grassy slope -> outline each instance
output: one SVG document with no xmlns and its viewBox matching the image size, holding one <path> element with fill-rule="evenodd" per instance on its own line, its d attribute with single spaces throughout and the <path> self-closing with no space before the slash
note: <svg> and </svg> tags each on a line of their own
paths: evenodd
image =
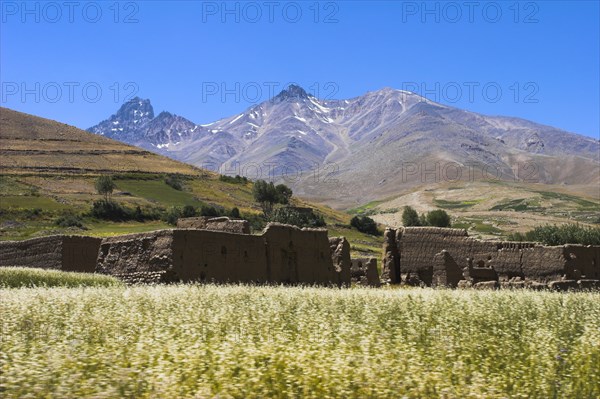
<svg viewBox="0 0 600 399">
<path fill-rule="evenodd" d="M 259 207 L 253 203 L 251 183 L 239 184 L 220 181 L 218 175 L 152 153 L 89 133 L 64 124 L 6 109 L 0 108 L 0 217 L 0 240 L 30 238 L 36 236 L 66 232 L 102 236 L 147 231 L 169 227 L 161 221 L 116 223 L 86 219 L 84 225 L 90 230 L 62 229 L 54 225 L 54 220 L 64 212 L 84 213 L 88 211 L 93 201 L 101 198 L 95 192 L 94 181 L 100 173 L 114 175 L 117 186 L 113 199 L 127 206 L 168 208 L 174 206 L 209 204 L 227 208 L 238 207 L 243 214 L 260 213 Z M 295 205 L 314 207 L 333 228 L 329 235 L 347 235 L 356 241 L 356 248 L 379 256 L 380 239 L 362 234 L 345 227 L 351 218 L 345 213 L 295 199 Z M 180 192 L 164 183 L 166 173 L 176 173 L 183 176 L 185 189 Z"/>
<path fill-rule="evenodd" d="M 217 286 L 160 286 L 160 287 L 0 290 L 0 318 L 3 324 L 0 352 L 3 397 L 75 397 L 198 398 L 203 397 L 252 398 L 509 398 L 596 398 L 600 396 L 600 299 L 597 293 L 566 293 L 503 291 L 390 290 Z"/>
</svg>

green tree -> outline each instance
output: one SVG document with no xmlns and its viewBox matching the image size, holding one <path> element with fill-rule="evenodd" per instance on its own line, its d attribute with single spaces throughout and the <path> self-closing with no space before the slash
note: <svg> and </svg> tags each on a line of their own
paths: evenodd
<svg viewBox="0 0 600 399">
<path fill-rule="evenodd" d="M 267 182 L 263 180 L 258 180 L 254 183 L 253 190 L 253 196 L 255 201 L 261 204 L 264 214 L 268 217 L 272 213 L 274 204 L 288 204 L 293 193 L 291 189 L 283 184 L 280 184 L 276 186 L 271 182 Z"/>
<path fill-rule="evenodd" d="M 275 187 L 277 194 L 277 203 L 283 204 L 284 205 L 288 204 L 293 194 L 292 189 L 283 184 L 280 184 Z"/>
<path fill-rule="evenodd" d="M 450 217 L 446 211 L 439 209 L 428 212 L 426 217 L 428 225 L 439 227 L 451 227 L 451 222 Z"/>
<path fill-rule="evenodd" d="M 381 234 L 377 227 L 376 221 L 367 216 L 354 216 L 351 220 L 350 224 L 359 231 L 368 234 L 375 235 L 379 235 Z"/>
<path fill-rule="evenodd" d="M 101 175 L 96 179 L 95 186 L 96 190 L 98 194 L 103 195 L 106 202 L 110 201 L 113 191 L 116 187 L 116 186 L 110 175 Z"/>
<path fill-rule="evenodd" d="M 402 215 L 402 222 L 404 226 L 420 226 L 421 224 L 418 213 L 417 213 L 415 209 L 409 206 L 405 206 Z"/>
</svg>

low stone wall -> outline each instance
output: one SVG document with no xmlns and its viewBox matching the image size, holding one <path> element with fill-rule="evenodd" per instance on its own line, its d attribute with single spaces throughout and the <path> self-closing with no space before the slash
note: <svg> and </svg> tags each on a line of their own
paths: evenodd
<svg viewBox="0 0 600 399">
<path fill-rule="evenodd" d="M 227 217 L 192 217 L 190 218 L 180 218 L 177 222 L 177 228 L 182 229 L 195 229 L 219 231 L 242 234 L 250 234 L 250 228 L 248 220 L 234 220 Z"/>
<path fill-rule="evenodd" d="M 462 285 L 485 287 L 493 285 L 480 283 L 495 281 L 497 286 L 510 282 L 518 286 L 533 281 L 546 285 L 559 281 L 573 281 L 586 280 L 585 285 L 594 285 L 593 280 L 600 280 L 600 247 L 579 245 L 545 246 L 536 243 L 483 241 L 469 237 L 466 230 L 429 227 L 410 227 L 401 229 L 387 229 L 384 236 L 382 279 L 390 283 L 401 283 L 456 287 Z M 560 287 L 556 282 L 553 286 Z"/>
<path fill-rule="evenodd" d="M 93 273 L 96 266 L 96 260 L 101 242 L 100 238 L 81 236 L 70 236 L 56 235 L 21 241 L 6 241 L 0 242 L 0 266 L 18 266 L 78 272 L 86 272 Z"/>
</svg>

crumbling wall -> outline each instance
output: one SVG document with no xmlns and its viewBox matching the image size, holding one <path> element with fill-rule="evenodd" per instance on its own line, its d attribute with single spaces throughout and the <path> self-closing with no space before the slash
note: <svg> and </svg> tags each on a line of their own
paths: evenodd
<svg viewBox="0 0 600 399">
<path fill-rule="evenodd" d="M 401 269 L 400 265 L 401 251 L 398 244 L 401 240 L 402 230 L 400 229 L 396 230 L 391 228 L 386 228 L 384 233 L 383 254 L 382 265 L 381 282 L 388 284 L 398 284 L 401 280 Z"/>
<path fill-rule="evenodd" d="M 250 228 L 248 220 L 234 220 L 227 217 L 191 217 L 189 218 L 180 218 L 177 222 L 177 228 L 182 229 L 195 229 L 219 231 L 242 234 L 250 234 Z"/>
<path fill-rule="evenodd" d="M 351 269 L 351 282 L 364 286 L 377 287 L 381 286 L 381 283 L 377 266 L 377 259 L 370 257 L 372 258 L 353 258 L 351 261 L 352 264 Z"/>
<path fill-rule="evenodd" d="M 18 266 L 78 272 L 94 272 L 96 265 L 96 260 L 101 239 L 95 237 L 56 235 L 21 241 L 8 241 L 0 242 L 0 266 Z"/>
<path fill-rule="evenodd" d="M 456 262 L 447 250 L 443 250 L 433 256 L 433 271 L 432 286 L 437 287 L 457 287 L 459 281 L 463 279 L 463 271 Z"/>
<path fill-rule="evenodd" d="M 302 229 L 292 226 L 270 223 L 260 236 L 196 229 L 184 229 L 166 230 L 107 238 L 103 240 L 98 258 L 97 272 L 136 277 L 134 273 L 145 272 L 165 272 L 160 276 L 165 281 L 201 281 L 222 283 L 233 282 L 263 283 L 316 284 L 327 285 L 332 284 L 349 285 L 349 263 L 339 270 L 334 266 L 326 230 L 320 229 Z M 349 244 L 344 238 L 341 242 L 341 257 L 349 256 Z"/>
<path fill-rule="evenodd" d="M 349 286 L 351 281 L 351 272 L 352 262 L 350 254 L 351 249 L 348 240 L 344 237 L 333 237 L 329 239 L 330 251 L 333 264 L 339 280 L 337 282 L 338 286 Z"/>
<path fill-rule="evenodd" d="M 163 272 L 162 277 L 163 281 L 175 281 L 179 279 L 174 269 L 173 260 L 173 230 L 160 230 L 151 232 L 110 237 L 103 239 L 100 248 L 97 260 L 96 272 L 106 274 L 123 276 L 134 273 Z"/>
<path fill-rule="evenodd" d="M 331 258 L 327 229 L 305 228 L 301 229 L 295 226 L 276 223 L 269 223 L 261 235 L 266 239 L 269 270 L 272 281 L 293 284 L 298 283 L 321 284 L 326 285 L 335 283 L 340 280 Z"/>
<path fill-rule="evenodd" d="M 563 255 L 566 260 L 568 271 L 573 274 L 568 278 L 579 278 L 600 280 L 600 246 L 588 246 L 568 244 L 563 247 L 564 249 Z"/>
<path fill-rule="evenodd" d="M 537 282 L 560 289 L 574 285 L 595 286 L 600 277 L 600 246 L 567 245 L 561 246 L 543 246 L 537 243 L 484 241 L 468 237 L 466 230 L 429 227 L 409 227 L 397 230 L 387 229 L 384 238 L 383 258 L 384 268 L 382 278 L 389 282 L 400 282 L 390 277 L 398 259 L 401 280 L 409 284 L 420 284 L 438 286 L 475 286 L 486 287 L 497 286 L 505 282 L 509 286 L 521 286 L 528 282 Z M 493 280 L 499 284 L 487 283 Z M 558 281 L 562 283 L 549 284 Z"/>
<path fill-rule="evenodd" d="M 262 283 L 269 282 L 271 277 L 269 273 L 265 242 L 263 237 L 205 230 L 179 229 L 174 231 L 173 251 L 174 255 L 174 272 L 184 281 L 193 281 L 225 283 L 229 282 Z"/>
</svg>

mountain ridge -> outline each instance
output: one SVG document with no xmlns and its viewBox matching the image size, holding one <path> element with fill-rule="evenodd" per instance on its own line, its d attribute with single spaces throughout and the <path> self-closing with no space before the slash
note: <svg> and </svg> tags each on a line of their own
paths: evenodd
<svg viewBox="0 0 600 399">
<path fill-rule="evenodd" d="M 515 178 L 514 165 L 536 163 L 540 183 L 593 183 L 600 155 L 600 141 L 517 117 L 488 116 L 437 103 L 413 93 L 388 87 L 348 99 L 334 100 L 320 100 L 296 85 L 291 85 L 271 99 L 249 107 L 243 112 L 203 125 L 163 112 L 154 118 L 140 122 L 137 116 L 149 117 L 149 100 L 132 99 L 108 119 L 87 130 L 124 141 L 194 165 L 231 174 L 239 174 L 254 178 L 282 178 L 308 198 L 326 198 L 328 203 L 354 203 L 356 199 L 371 200 L 415 185 L 390 176 L 401 174 L 404 164 L 418 162 L 446 162 L 464 166 L 470 163 L 478 163 L 497 170 L 500 178 Z M 328 177 L 340 184 L 334 187 L 324 185 L 315 180 L 314 171 L 329 168 Z M 555 173 L 552 162 L 562 165 L 579 164 L 574 173 Z M 339 201 L 328 194 L 333 191 L 346 198 L 357 197 L 347 201 Z M 129 129 L 118 130 L 122 125 Z"/>
</svg>

